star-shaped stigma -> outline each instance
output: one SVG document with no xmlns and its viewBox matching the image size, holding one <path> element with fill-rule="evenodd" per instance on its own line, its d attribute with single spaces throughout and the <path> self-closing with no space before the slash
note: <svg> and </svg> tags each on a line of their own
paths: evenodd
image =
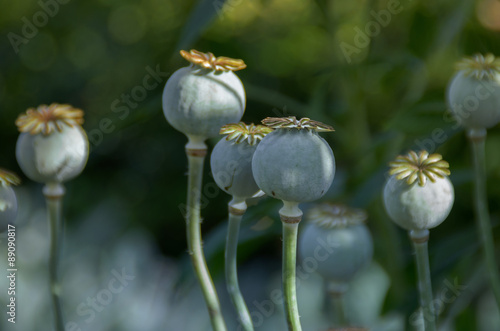
<svg viewBox="0 0 500 331">
<path fill-rule="evenodd" d="M 71 105 L 54 103 L 48 106 L 46 105 L 41 105 L 35 109 L 35 108 L 28 109 L 25 114 L 21 114 L 16 120 L 16 124 L 20 132 L 28 132 L 34 135 L 40 133 L 44 135 L 49 135 L 57 130 L 60 133 L 65 125 L 71 127 L 83 124 L 84 120 L 83 119 L 84 112 L 82 110 L 74 108 Z"/>
<path fill-rule="evenodd" d="M 471 57 L 465 58 L 458 62 L 456 66 L 458 70 L 464 70 L 466 75 L 470 75 L 479 80 L 482 80 L 483 78 L 490 79 L 494 79 L 495 76 L 500 73 L 500 58 L 496 58 L 493 54 L 489 53 L 484 56 L 481 54 L 477 54 Z"/>
<path fill-rule="evenodd" d="M 442 156 L 439 154 L 430 154 L 426 151 L 422 151 L 418 154 L 411 150 L 407 155 L 403 156 L 401 155 L 397 157 L 395 161 L 388 163 L 391 168 L 389 172 L 390 175 L 395 175 L 398 180 L 406 179 L 406 182 L 410 185 L 418 180 L 419 186 L 424 186 L 428 178 L 431 182 L 435 182 L 437 178 L 443 178 L 446 176 L 450 175 L 449 166 L 448 162 L 442 160 Z"/>
<path fill-rule="evenodd" d="M 261 125 L 257 125 L 251 124 L 247 125 L 243 122 L 238 122 L 240 123 L 228 124 L 223 126 L 220 131 L 220 134 L 224 134 L 227 135 L 226 140 L 235 140 L 235 143 L 240 143 L 246 139 L 249 145 L 255 145 L 259 141 L 263 139 L 267 134 L 273 131 L 271 128 Z"/>
<path fill-rule="evenodd" d="M 299 120 L 294 116 L 290 116 L 288 117 L 268 117 L 263 120 L 262 119 L 262 123 L 267 126 L 274 129 L 288 129 L 292 128 L 299 129 L 304 129 L 313 130 L 319 132 L 327 132 L 334 131 L 333 127 L 317 121 L 312 120 L 308 118 L 303 118 Z"/>
<path fill-rule="evenodd" d="M 327 229 L 338 227 L 344 227 L 361 224 L 365 222 L 367 218 L 366 212 L 360 209 L 351 208 L 341 204 L 337 204 L 323 203 L 311 208 L 308 213 L 307 216 L 308 221 L 313 223 L 320 227 Z"/>
<path fill-rule="evenodd" d="M 0 185 L 5 186 L 15 185 L 19 185 L 21 182 L 20 178 L 15 174 L 14 173 L 4 169 L 0 168 Z"/>
<path fill-rule="evenodd" d="M 246 65 L 243 60 L 239 59 L 234 59 L 227 57 L 215 57 L 212 52 L 204 53 L 193 49 L 189 52 L 182 50 L 180 52 L 181 56 L 185 58 L 188 61 L 203 68 L 208 69 L 219 71 L 237 71 L 246 68 Z"/>
</svg>

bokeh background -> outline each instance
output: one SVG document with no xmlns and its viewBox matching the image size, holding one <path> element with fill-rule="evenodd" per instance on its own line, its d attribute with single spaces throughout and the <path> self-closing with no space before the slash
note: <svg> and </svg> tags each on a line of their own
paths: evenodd
<svg viewBox="0 0 500 331">
<path fill-rule="evenodd" d="M 268 116 L 309 117 L 335 126 L 336 132 L 323 135 L 333 148 L 338 168 L 334 184 L 323 200 L 366 209 L 374 239 L 376 263 L 358 277 L 348 300 L 354 324 L 378 330 L 418 330 L 413 318 L 417 309 L 416 274 L 408 235 L 390 222 L 380 200 L 388 162 L 400 153 L 423 148 L 441 153 L 450 164 L 457 201 L 447 221 L 431 232 L 430 259 L 436 297 L 449 283 L 461 285 L 455 300 L 444 304 L 439 318 L 444 330 L 500 330 L 500 320 L 487 284 L 473 215 L 471 157 L 464 132 L 449 118 L 444 95 L 458 59 L 478 52 L 500 54 L 500 2 L 493 0 L 388 1 L 266 0 L 58 0 L 0 0 L 0 165 L 21 174 L 14 155 L 18 133 L 13 121 L 28 108 L 54 102 L 71 104 L 86 111 L 84 126 L 91 141 L 91 155 L 83 175 L 68 183 L 64 207 L 67 228 L 61 271 L 66 319 L 77 324 L 76 330 L 157 330 L 194 331 L 209 330 L 208 317 L 188 260 L 183 220 L 179 206 L 185 203 L 187 163 L 184 152 L 185 137 L 167 124 L 161 108 L 161 93 L 170 73 L 187 64 L 179 54 L 179 49 L 194 49 L 244 60 L 249 67 L 237 73 L 245 85 L 248 101 L 243 121 L 256 123 Z M 41 186 L 25 178 L 17 189 L 20 209 L 17 225 L 18 261 L 18 324 L 7 323 L 4 312 L 0 322 L 0 330 L 52 330 L 45 263 L 48 249 L 48 235 Z M 273 289 L 280 289 L 281 245 L 278 201 L 269 198 L 254 202 L 243 222 L 239 252 L 242 289 L 252 311 L 263 316 L 258 330 L 285 330 L 281 306 L 261 307 Z M 234 315 L 223 285 L 223 252 L 228 196 L 215 188 L 206 162 L 204 181 L 206 204 L 202 211 L 206 254 L 231 331 L 237 329 Z M 324 330 L 331 324 L 320 277 L 310 273 L 298 290 L 305 330 Z M 496 242 L 500 246 L 500 127 L 488 130 L 487 149 L 488 195 Z M 114 294 L 109 303 L 93 309 L 88 300 L 102 294 L 110 280 L 125 272 L 129 278 L 121 293 Z M 6 279 L 0 277 L 0 304 L 6 301 Z M 152 75 L 155 88 L 143 89 L 146 76 Z M 375 17 L 390 8 L 394 9 L 380 24 Z M 445 139 L 432 139 L 434 130 L 443 130 Z M 0 252 L 6 252 L 6 237 L 1 237 Z M 372 28 L 370 37 L 359 36 L 367 27 Z M 2 267 L 7 256 L 1 254 Z"/>
</svg>

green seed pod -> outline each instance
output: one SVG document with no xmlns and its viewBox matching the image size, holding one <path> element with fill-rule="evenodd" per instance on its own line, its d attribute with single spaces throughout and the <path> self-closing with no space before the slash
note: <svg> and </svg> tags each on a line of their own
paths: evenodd
<svg viewBox="0 0 500 331">
<path fill-rule="evenodd" d="M 453 115 L 460 125 L 470 129 L 489 128 L 494 126 L 500 122 L 500 59 L 496 59 L 492 54 L 482 55 L 478 54 L 473 57 L 464 59 L 457 64 L 458 71 L 451 80 L 448 86 L 447 93 L 447 101 Z"/>
<path fill-rule="evenodd" d="M 16 157 L 21 168 L 27 177 L 37 182 L 44 183 L 62 183 L 75 177 L 81 173 L 85 166 L 89 155 L 89 147 L 87 135 L 81 126 L 83 122 L 83 111 L 75 109 L 68 105 L 51 104 L 50 106 L 42 105 L 35 109 L 30 109 L 24 114 L 20 115 L 16 122 L 18 128 L 21 133 L 18 139 L 16 149 Z"/>
<path fill-rule="evenodd" d="M 264 124 L 276 130 L 268 134 L 257 147 L 253 158 L 252 165 L 255 180 L 258 186 L 268 195 L 284 201 L 297 202 L 313 201 L 322 197 L 330 187 L 335 173 L 335 161 L 333 153 L 327 142 L 319 136 L 317 132 L 334 131 L 331 127 L 319 122 L 304 118 L 299 121 L 294 117 L 286 118 L 269 118 L 262 120 Z"/>
<path fill-rule="evenodd" d="M 306 216 L 307 224 L 300 237 L 299 246 L 299 253 L 305 265 L 307 259 L 313 259 L 317 265 L 316 271 L 327 280 L 343 283 L 351 281 L 356 274 L 371 263 L 373 255 L 373 241 L 370 233 L 365 223 L 367 216 L 365 212 L 357 209 L 352 209 L 342 205 L 328 204 L 322 204 L 312 208 Z"/>
<path fill-rule="evenodd" d="M 250 198 L 259 192 L 259 188 L 255 182 L 252 171 L 252 158 L 259 141 L 268 133 L 273 130 L 263 125 L 256 125 L 252 124 L 248 125 L 242 122 L 235 124 L 230 124 L 223 126 L 219 133 L 228 135 L 219 141 L 214 148 L 211 155 L 211 168 L 214 179 L 218 186 L 227 193 L 233 196 L 244 199 Z"/>
<path fill-rule="evenodd" d="M 391 175 L 385 185 L 383 193 L 385 208 L 391 219 L 398 225 L 407 230 L 421 230 L 433 228 L 442 223 L 450 213 L 454 200 L 454 191 L 453 186 L 447 176 L 451 173 L 448 169 L 449 165 L 446 161 L 442 160 L 442 156 L 438 154 L 429 155 L 426 151 L 421 151 L 419 155 L 412 150 L 407 156 L 398 156 L 395 161 L 390 163 L 391 169 L 389 173 Z"/>
<path fill-rule="evenodd" d="M 14 223 L 17 213 L 18 208 L 16 196 L 13 189 L 12 189 L 11 185 L 17 185 L 20 183 L 20 179 L 14 174 L 4 169 L 0 169 L 0 233 L 5 231 L 8 229 L 8 225 Z"/>
<path fill-rule="evenodd" d="M 211 53 L 204 53 L 194 50 L 189 52 L 181 51 L 181 55 L 193 64 L 176 71 L 167 81 L 163 94 L 163 109 L 167 120 L 174 128 L 183 133 L 194 142 L 202 142 L 206 139 L 217 135 L 221 127 L 226 124 L 238 122 L 243 115 L 246 104 L 246 99 L 243 85 L 240 80 L 233 72 L 247 67 L 243 61 L 224 57 L 216 57 Z"/>
</svg>

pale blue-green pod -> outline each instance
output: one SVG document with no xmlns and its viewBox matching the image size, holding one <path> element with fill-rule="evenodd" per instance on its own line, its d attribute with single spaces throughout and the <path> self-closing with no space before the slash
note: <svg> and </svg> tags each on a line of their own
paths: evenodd
<svg viewBox="0 0 500 331">
<path fill-rule="evenodd" d="M 442 223 L 448 216 L 452 208 L 454 200 L 454 191 L 452 183 L 448 178 L 449 172 L 447 162 L 442 160 L 441 155 L 437 154 L 430 155 L 423 150 L 419 155 L 412 151 L 406 157 L 400 156 L 391 165 L 391 175 L 385 185 L 383 194 L 385 209 L 394 223 L 407 230 L 421 230 L 434 228 Z"/>
<path fill-rule="evenodd" d="M 189 53 L 181 50 L 182 55 L 193 64 L 178 70 L 169 78 L 163 92 L 163 109 L 166 119 L 174 128 L 195 140 L 204 140 L 208 138 L 217 136 L 221 127 L 226 124 L 238 122 L 243 115 L 246 104 L 246 98 L 243 84 L 233 71 L 245 68 L 243 61 L 220 57 L 216 58 L 210 53 L 202 53 L 193 50 Z"/>
<path fill-rule="evenodd" d="M 453 77 L 448 85 L 447 94 L 447 101 L 453 115 L 457 122 L 464 127 L 470 129 L 491 128 L 500 122 L 500 61 L 491 54 L 484 56 L 478 54 L 473 57 L 464 59 L 458 63 L 459 70 Z"/>
<path fill-rule="evenodd" d="M 252 170 L 252 158 L 260 140 L 268 133 L 273 130 L 261 125 L 246 125 L 243 123 L 225 125 L 219 133 L 228 135 L 218 142 L 211 153 L 211 168 L 214 179 L 218 186 L 227 193 L 238 198 L 247 199 L 257 194 L 260 190 L 255 181 Z"/>
<path fill-rule="evenodd" d="M 20 116 L 16 122 L 21 132 L 16 145 L 16 157 L 19 165 L 27 177 L 34 181 L 42 183 L 63 183 L 79 175 L 83 170 L 87 162 L 89 153 L 89 145 L 87 135 L 81 126 L 83 113 L 81 110 L 74 109 L 67 105 L 53 104 L 49 106 L 43 105 Z"/>
<path fill-rule="evenodd" d="M 304 202 L 317 200 L 325 194 L 331 185 L 335 174 L 335 161 L 333 152 L 327 142 L 319 136 L 316 129 L 302 125 L 289 126 L 285 125 L 269 125 L 277 130 L 268 134 L 258 146 L 253 157 L 252 166 L 254 177 L 258 186 L 269 196 L 286 201 L 295 202 Z M 281 119 L 285 121 L 306 122 L 311 120 L 305 119 L 298 121 L 294 118 Z"/>
<path fill-rule="evenodd" d="M 20 182 L 19 178 L 14 174 L 10 172 L 0 168 L 0 233 L 7 231 L 9 226 L 13 224 L 17 215 L 18 208 L 17 199 L 14 191 L 10 185 L 18 185 Z"/>
<path fill-rule="evenodd" d="M 371 263 L 373 256 L 373 240 L 368 228 L 365 224 L 366 215 L 363 211 L 349 208 L 342 205 L 322 204 L 312 208 L 306 216 L 307 223 L 300 236 L 299 243 L 299 252 L 302 264 L 310 268 L 315 267 L 316 271 L 328 281 L 339 283 L 346 283 L 351 281 L 356 275 Z"/>
</svg>

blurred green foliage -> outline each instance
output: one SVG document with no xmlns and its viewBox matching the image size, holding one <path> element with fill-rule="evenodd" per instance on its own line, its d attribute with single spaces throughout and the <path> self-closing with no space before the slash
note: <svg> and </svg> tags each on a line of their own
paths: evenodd
<svg viewBox="0 0 500 331">
<path fill-rule="evenodd" d="M 15 159 L 16 128 L 14 122 L 19 113 L 43 103 L 69 103 L 86 111 L 85 127 L 93 143 L 91 156 L 84 174 L 67 185 L 66 215 L 70 226 L 93 205 L 114 200 L 124 211 L 124 227 L 142 227 L 153 233 L 164 254 L 176 257 L 186 265 L 186 273 L 190 273 L 185 254 L 184 222 L 178 206 L 184 202 L 186 193 L 185 137 L 166 123 L 161 108 L 161 96 L 166 74 L 155 88 L 146 90 L 145 98 L 127 103 L 126 99 L 153 69 L 170 74 L 187 63 L 179 56 L 179 50 L 192 48 L 244 60 L 249 67 L 238 73 L 246 88 L 248 100 L 244 121 L 257 123 L 266 116 L 294 115 L 311 118 L 333 125 L 337 132 L 323 135 L 333 148 L 338 168 L 334 186 L 325 200 L 343 202 L 368 210 L 375 243 L 375 258 L 391 276 L 392 285 L 383 310 L 400 312 L 408 316 L 417 306 L 412 252 L 405 233 L 389 222 L 382 205 L 381 194 L 388 161 L 412 148 L 438 150 L 450 164 L 456 192 L 456 202 L 449 219 L 431 233 L 430 258 L 436 289 L 442 279 L 457 279 L 466 284 L 479 266 L 480 254 L 473 216 L 471 163 L 465 134 L 446 118 L 445 90 L 458 58 L 478 52 L 500 54 L 499 34 L 476 11 L 476 6 L 488 6 L 491 0 L 465 1 L 397 1 L 400 11 L 390 16 L 364 47 L 356 47 L 357 29 L 364 30 L 368 23 L 376 21 L 374 14 L 387 9 L 392 1 L 262 0 L 195 1 L 191 0 L 93 0 L 58 3 L 57 13 L 50 17 L 27 42 L 12 46 L 12 33 L 22 37 L 25 24 L 43 9 L 36 0 L 1 1 L 0 24 L 3 38 L 0 44 L 0 133 L 2 166 L 21 174 Z M 268 199 L 251 208 L 242 232 L 241 264 L 248 260 L 273 259 L 279 265 L 280 249 L 277 201 Z M 202 213 L 209 263 L 216 277 L 220 277 L 228 195 L 219 191 L 213 193 Z M 487 143 L 488 193 L 496 241 L 500 246 L 500 184 L 500 131 L 498 126 L 489 131 Z M 453 305 L 445 307 L 445 314 L 459 314 L 457 330 L 471 330 L 475 316 L 475 300 L 488 289 L 482 282 L 463 310 L 453 311 Z M 431 141 L 435 129 L 442 129 L 446 139 L 438 143 Z M 342 42 L 357 48 L 347 59 L 341 47 Z M 37 190 L 41 187 L 26 180 L 23 184 Z M 205 183 L 211 183 L 207 161 Z"/>
</svg>

